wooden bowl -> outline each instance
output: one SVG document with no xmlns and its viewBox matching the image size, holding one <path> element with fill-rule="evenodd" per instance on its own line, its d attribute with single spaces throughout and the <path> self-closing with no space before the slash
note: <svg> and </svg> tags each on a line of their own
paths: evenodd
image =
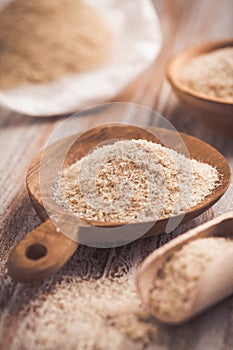
<svg viewBox="0 0 233 350">
<path fill-rule="evenodd" d="M 191 159 L 195 159 L 201 162 L 206 163 L 216 168 L 221 178 L 221 184 L 212 190 L 211 194 L 205 197 L 202 202 L 191 208 L 187 211 L 182 221 L 185 222 L 194 218 L 206 211 L 218 201 L 226 191 L 231 181 L 231 172 L 230 167 L 226 159 L 214 148 L 205 142 L 199 139 L 183 133 L 178 133 L 172 130 L 165 129 L 154 127 L 148 127 L 144 129 L 131 125 L 117 124 L 105 124 L 89 130 L 80 137 L 76 135 L 72 135 L 61 140 L 51 145 L 47 149 L 47 159 L 52 165 L 46 169 L 46 181 L 50 177 L 55 175 L 50 173 L 56 168 L 56 163 L 57 155 L 72 142 L 74 143 L 67 154 L 64 165 L 68 166 L 84 156 L 98 145 L 107 140 L 122 138 L 127 139 L 145 139 L 149 141 L 155 142 L 172 149 L 182 154 L 185 152 L 177 137 L 177 133 L 182 140 L 183 140 Z M 41 160 L 44 155 L 44 150 L 36 155 L 29 166 L 26 180 L 28 192 L 35 209 L 43 222 L 48 218 L 47 213 L 44 207 L 40 189 L 43 182 L 40 176 L 40 172 Z M 165 232 L 168 218 L 158 220 L 151 230 L 147 232 L 146 237 L 151 236 Z M 118 222 L 109 224 L 109 222 L 88 221 L 90 224 L 96 226 L 117 226 L 131 223 L 125 222 L 126 223 Z M 174 221 L 178 218 L 174 215 Z"/>
<path fill-rule="evenodd" d="M 170 60 L 167 66 L 166 72 L 167 74 L 167 78 L 183 106 L 195 117 L 211 128 L 215 129 L 230 135 L 233 135 L 233 103 L 227 101 L 222 98 L 212 97 L 203 94 L 190 88 L 180 81 L 181 72 L 184 66 L 192 59 L 197 56 L 211 52 L 221 48 L 232 47 L 233 45 L 233 39 L 229 40 L 224 40 L 205 44 L 200 46 L 189 48 L 174 56 Z"/>
</svg>

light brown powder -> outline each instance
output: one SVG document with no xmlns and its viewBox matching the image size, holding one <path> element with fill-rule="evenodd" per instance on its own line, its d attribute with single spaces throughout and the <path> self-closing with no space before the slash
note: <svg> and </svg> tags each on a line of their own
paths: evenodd
<svg viewBox="0 0 233 350">
<path fill-rule="evenodd" d="M 209 263 L 215 258 L 228 250 L 233 248 L 233 240 L 217 237 L 209 237 L 192 241 L 184 246 L 170 257 L 166 261 L 159 271 L 155 279 L 153 288 L 150 293 L 150 302 L 154 312 L 159 316 L 164 318 L 176 316 L 177 314 L 182 315 L 186 313 L 192 306 L 195 297 L 196 289 L 198 282 Z"/>
<path fill-rule="evenodd" d="M 181 75 L 181 82 L 190 88 L 202 94 L 212 97 L 222 98 L 230 102 L 233 102 L 233 47 L 230 47 L 217 50 L 207 54 L 200 55 L 190 60 L 184 68 Z"/>
<path fill-rule="evenodd" d="M 160 329 L 154 319 L 144 315 L 141 304 L 135 289 L 134 280 L 133 276 L 123 276 L 119 278 L 111 280 L 106 278 L 85 280 L 78 280 L 78 276 L 66 276 L 61 283 L 63 288 L 59 285 L 53 286 L 52 290 L 48 293 L 46 289 L 37 296 L 31 303 L 32 315 L 26 315 L 21 322 L 19 336 L 13 337 L 12 343 L 12 349 L 38 349 L 42 350 L 61 349 L 113 350 L 125 349 L 130 350 L 145 350 L 150 345 L 158 343 L 160 338 Z"/>
<path fill-rule="evenodd" d="M 128 302 L 121 306 L 116 310 L 111 311 L 107 316 L 107 320 L 109 325 L 113 326 L 117 331 L 131 341 L 141 345 L 142 344 L 145 348 L 151 344 L 156 343 L 159 337 L 159 331 L 154 319 L 144 313 L 141 307 L 137 306 L 132 302 Z"/>
<path fill-rule="evenodd" d="M 217 170 L 210 165 L 189 159 L 173 150 L 164 147 L 156 143 L 149 142 L 145 140 L 128 140 L 124 141 L 118 141 L 111 145 L 106 145 L 98 148 L 83 158 L 64 170 L 56 180 L 54 191 L 54 197 L 57 203 L 70 210 L 76 215 L 87 220 L 129 222 L 149 221 L 182 213 L 201 202 L 218 184 L 219 178 Z"/>
<path fill-rule="evenodd" d="M 78 0 L 30 0 L 14 0 L 7 5 L 0 13 L 0 45 L 1 49 L 0 66 L 0 89 L 8 89 L 28 83 L 48 83 L 67 74 L 86 72 L 99 67 L 105 63 L 109 56 L 110 44 L 111 35 L 107 25 L 102 17 L 97 11 Z"/>
</svg>

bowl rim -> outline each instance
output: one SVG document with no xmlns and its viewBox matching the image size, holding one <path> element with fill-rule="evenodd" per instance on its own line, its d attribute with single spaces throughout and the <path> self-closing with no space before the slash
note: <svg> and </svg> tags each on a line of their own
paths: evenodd
<svg viewBox="0 0 233 350">
<path fill-rule="evenodd" d="M 209 52 L 215 51 L 219 49 L 229 47 L 233 47 L 233 38 L 231 39 L 227 39 L 209 42 L 205 43 L 206 44 L 197 45 L 189 47 L 174 55 L 169 59 L 166 68 L 166 76 L 172 87 L 176 89 L 180 92 L 190 97 L 196 98 L 205 102 L 224 105 L 226 106 L 233 107 L 233 102 L 227 100 L 223 98 L 209 96 L 205 94 L 196 91 L 190 88 L 180 81 L 174 73 L 174 69 L 177 64 L 182 56 L 186 55 L 187 57 L 192 56 L 187 59 L 187 62 L 193 58 Z"/>
</svg>

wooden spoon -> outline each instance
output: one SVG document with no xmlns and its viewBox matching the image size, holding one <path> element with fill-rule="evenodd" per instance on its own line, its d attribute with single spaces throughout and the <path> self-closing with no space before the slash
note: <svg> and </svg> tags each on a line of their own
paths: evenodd
<svg viewBox="0 0 233 350">
<path fill-rule="evenodd" d="M 90 245 L 94 242 L 100 243 L 104 240 L 108 240 L 107 231 L 109 235 L 109 243 L 116 242 L 118 234 L 120 242 L 124 241 L 124 232 L 128 229 L 124 244 L 135 239 L 154 235 L 165 232 L 169 221 L 170 231 L 178 225 L 199 215 L 213 205 L 226 191 L 230 183 L 230 168 L 224 157 L 216 150 L 204 142 L 191 136 L 165 129 L 155 128 L 144 129 L 132 125 L 118 124 L 107 124 L 93 128 L 80 136 L 74 135 L 65 138 L 55 143 L 39 154 L 32 160 L 27 176 L 27 188 L 33 204 L 36 210 L 44 224 L 29 233 L 25 237 L 12 251 L 9 258 L 9 273 L 16 280 L 22 282 L 30 282 L 37 281 L 56 273 L 73 254 L 78 246 L 77 242 Z M 95 147 L 101 143 L 119 138 L 128 139 L 144 139 L 159 143 L 187 155 L 182 143 L 184 143 L 191 157 L 216 167 L 221 177 L 221 184 L 217 187 L 198 205 L 187 211 L 184 217 L 173 217 L 171 221 L 169 218 L 159 220 L 155 223 L 146 223 L 134 224 L 118 222 L 103 222 L 91 221 L 87 223 L 94 226 L 87 226 L 84 221 L 71 221 L 71 217 L 54 202 L 51 184 L 57 174 L 57 161 L 62 153 L 65 159 L 64 167 L 68 166 L 84 156 Z M 52 205 L 56 207 L 59 227 L 65 227 L 65 233 L 69 225 L 71 233 L 69 237 L 57 231 L 57 226 L 50 221 L 45 206 L 45 202 L 41 194 L 41 188 L 45 188 L 45 194 Z M 42 177 L 40 177 L 41 166 L 44 172 Z M 128 224 L 124 229 L 122 225 Z M 115 228 L 114 232 L 109 228 Z M 104 227 L 109 229 L 104 231 Z"/>
<path fill-rule="evenodd" d="M 226 134 L 233 135 L 233 103 L 220 98 L 205 95 L 188 87 L 181 82 L 181 73 L 184 66 L 192 59 L 200 55 L 212 52 L 219 49 L 233 46 L 233 39 L 229 40 L 223 40 L 209 43 L 199 46 L 187 49 L 173 56 L 168 63 L 166 71 L 168 80 L 170 83 L 175 93 L 178 97 L 183 105 L 191 114 L 209 127 L 225 133 Z"/>
<path fill-rule="evenodd" d="M 179 324 L 192 318 L 206 309 L 227 297 L 233 293 L 233 249 L 219 257 L 209 264 L 198 282 L 195 297 L 192 305 L 186 313 L 177 314 L 173 317 L 165 317 L 158 314 L 156 312 L 150 304 L 150 292 L 153 288 L 154 282 L 158 272 L 163 266 L 169 257 L 186 244 L 199 238 L 208 237 L 228 237 L 233 239 L 233 212 L 223 215 L 189 231 L 181 236 L 176 238 L 163 246 L 148 256 L 139 269 L 136 276 L 136 286 L 141 299 L 148 313 L 152 315 L 161 321 L 170 324 Z"/>
</svg>

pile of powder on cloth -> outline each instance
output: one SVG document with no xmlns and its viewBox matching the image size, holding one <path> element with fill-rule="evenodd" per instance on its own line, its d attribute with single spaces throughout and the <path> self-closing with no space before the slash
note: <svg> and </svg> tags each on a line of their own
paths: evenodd
<svg viewBox="0 0 233 350">
<path fill-rule="evenodd" d="M 53 0 L 49 1 L 45 0 L 15 0 L 8 3 L 0 12 L 0 45 L 1 49 L 0 70 L 0 89 L 5 90 L 29 83 L 38 84 L 43 84 L 51 82 L 68 74 L 88 72 L 105 64 L 109 58 L 110 52 L 111 33 L 105 19 L 93 8 L 83 3 L 79 0 Z"/>
</svg>

